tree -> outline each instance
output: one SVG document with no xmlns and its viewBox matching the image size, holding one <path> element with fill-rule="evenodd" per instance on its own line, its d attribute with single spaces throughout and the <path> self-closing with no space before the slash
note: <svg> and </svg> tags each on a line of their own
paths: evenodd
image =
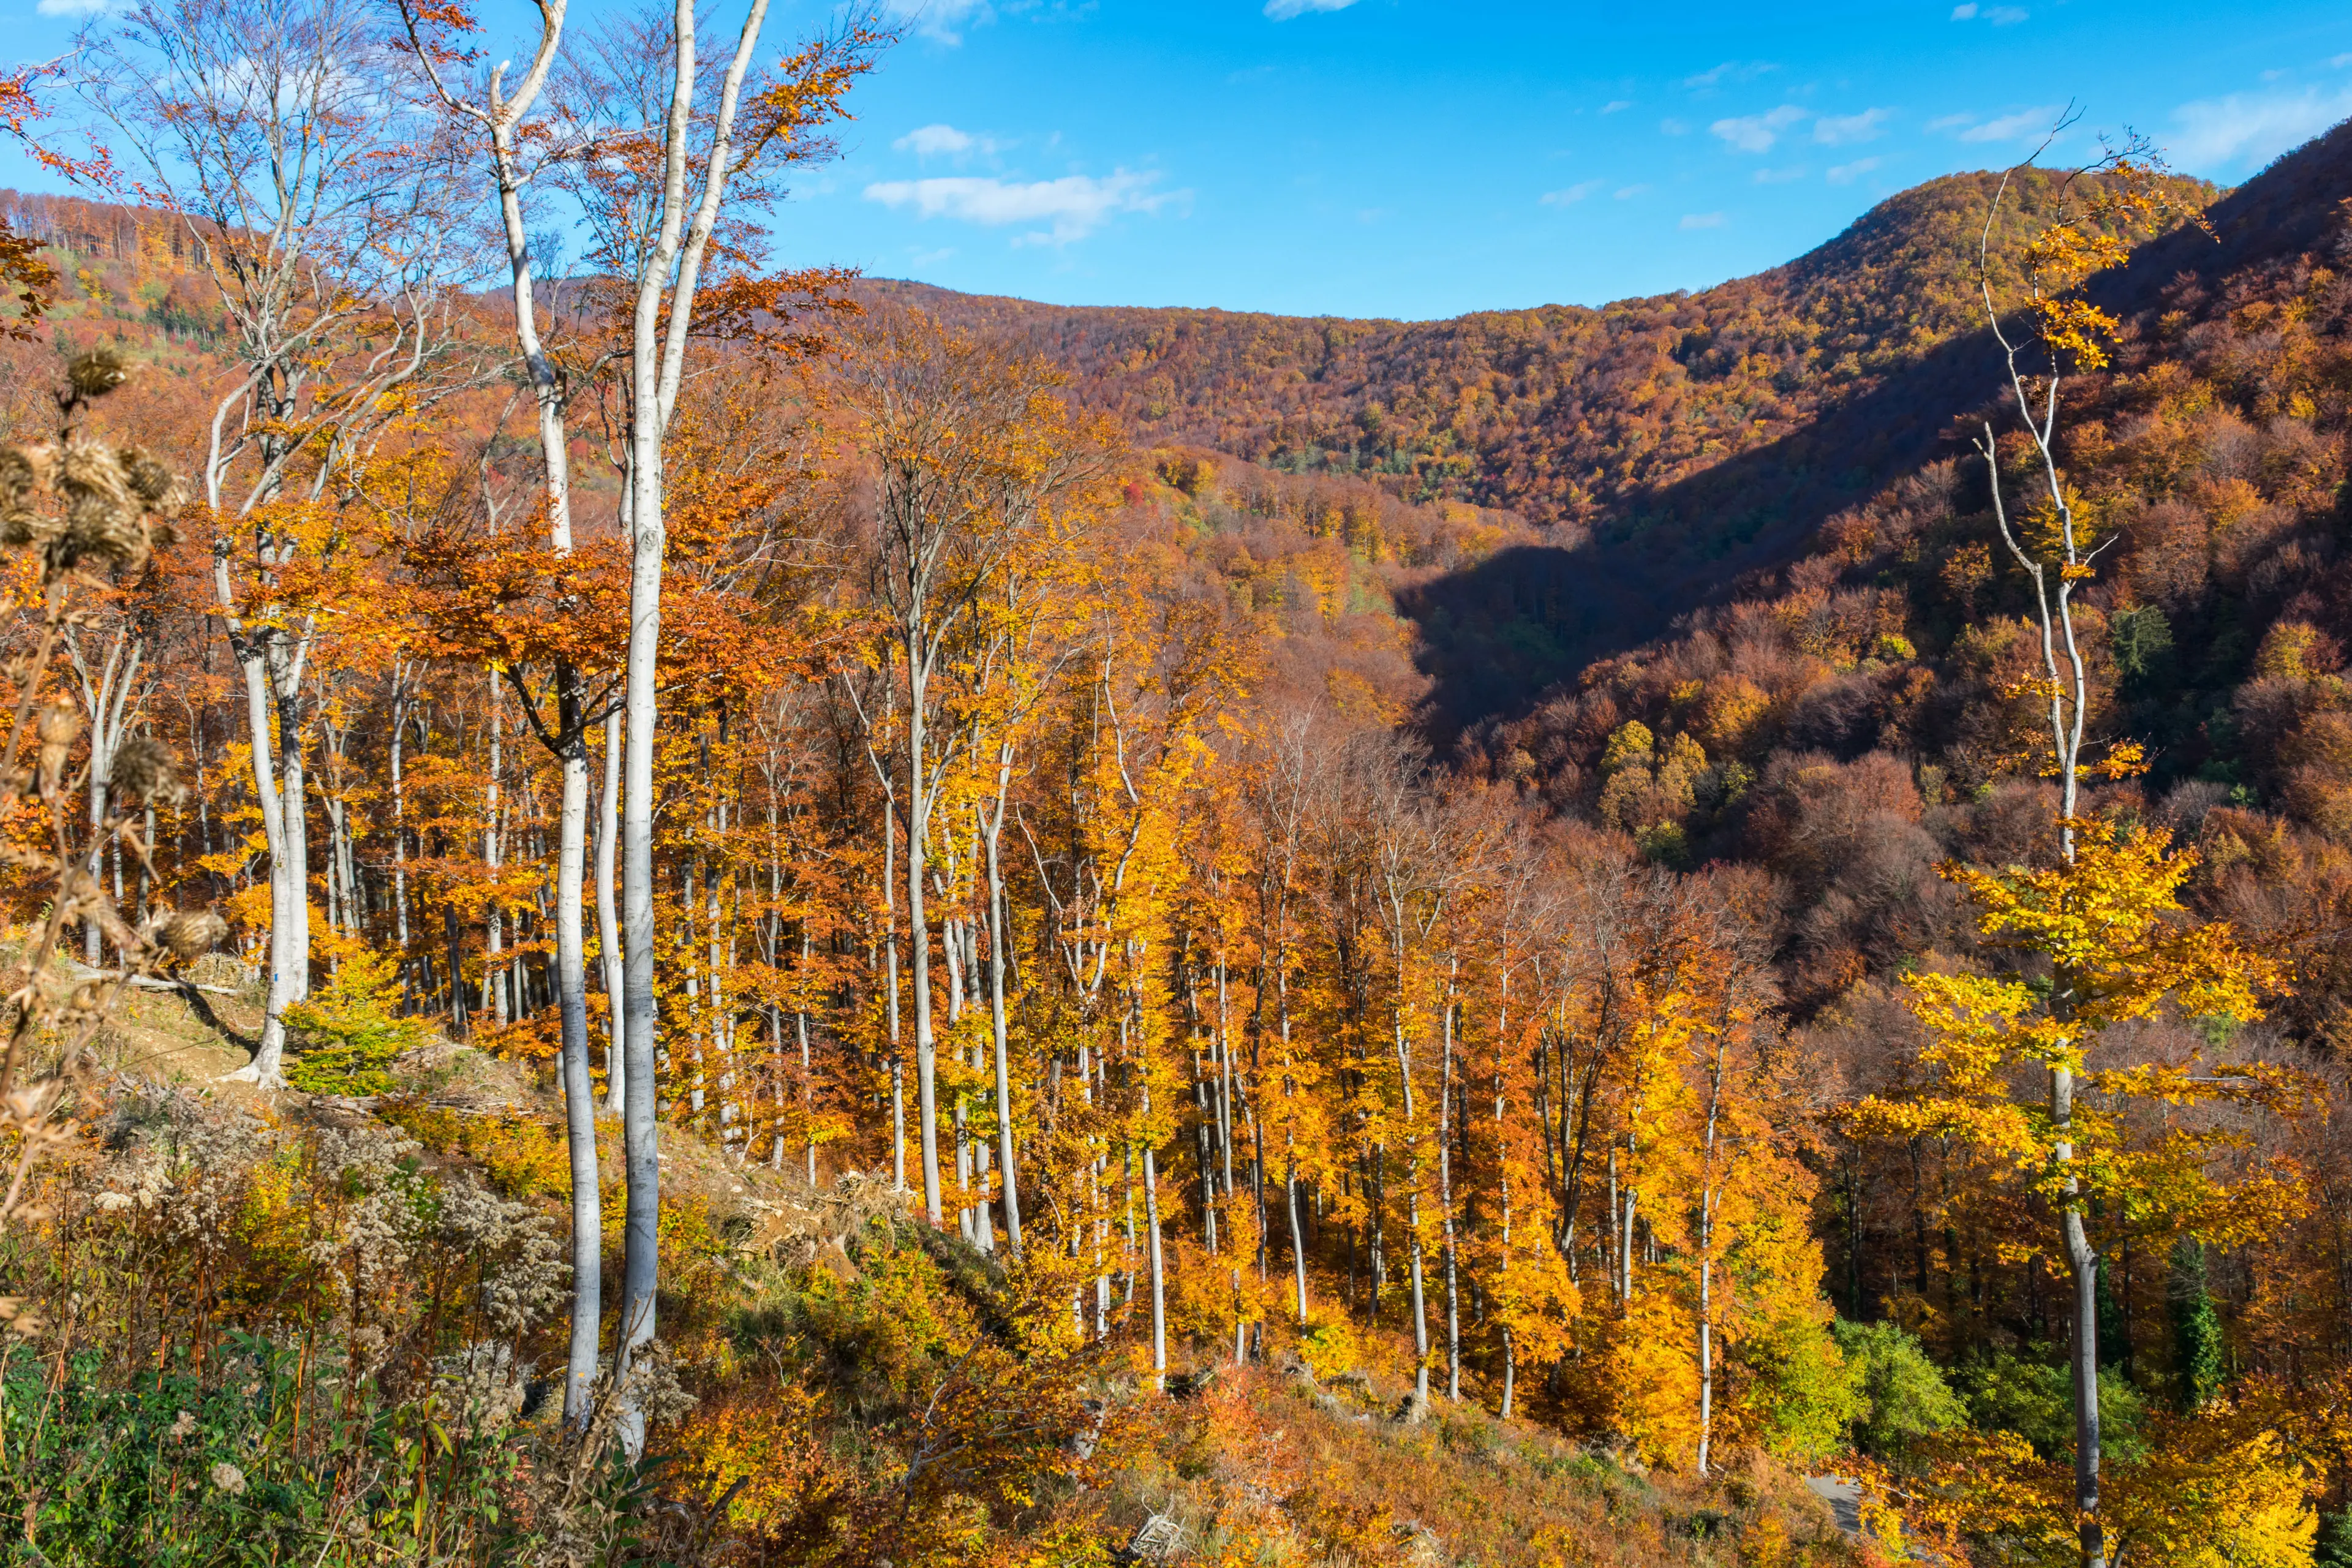
<svg viewBox="0 0 2352 1568">
<path fill-rule="evenodd" d="M 609 716 L 590 695 L 590 675 L 569 649 L 556 653 L 550 671 L 554 722 L 543 721 L 520 661 L 505 663 L 534 730 L 562 768 L 555 916 L 562 1061 L 572 1175 L 573 1311 L 564 1411 L 574 1426 L 586 1419 L 596 1366 L 601 1303 L 601 1227 L 594 1098 L 588 1043 L 583 906 L 589 797 L 589 732 Z M 523 192 L 540 169 L 593 151 L 593 137 L 564 136 L 528 119 L 558 63 L 568 0 L 540 0 L 541 37 L 523 78 L 507 91 L 503 64 L 487 73 L 479 102 L 460 98 L 443 76 L 443 64 L 461 59 L 446 42 L 424 36 L 416 8 L 402 0 L 401 13 L 412 48 L 439 102 L 458 122 L 477 127 L 487 146 L 508 260 L 517 351 L 537 414 L 545 526 L 550 551 L 561 568 L 572 551 L 567 384 L 541 335 L 531 239 L 523 210 Z M 473 24 L 460 9 L 436 11 L 437 33 L 471 31 Z"/>
<path fill-rule="evenodd" d="M 657 672 L 666 556 L 664 444 L 675 418 L 707 266 L 734 310 L 746 315 L 806 292 L 805 279 L 783 279 L 782 287 L 755 290 L 728 202 L 761 199 L 761 166 L 824 157 L 832 150 L 816 132 L 841 111 L 842 98 L 891 36 L 861 11 L 788 58 L 772 74 L 752 75 L 768 0 L 752 0 L 725 70 L 713 81 L 702 76 L 692 0 L 678 0 L 666 30 L 616 26 L 604 41 L 586 91 L 628 119 L 576 182 L 596 239 L 595 259 L 619 280 L 630 329 L 621 398 L 625 488 L 623 520 L 631 552 L 620 845 L 624 941 L 626 1213 L 619 1361 L 622 1371 L 656 1333 L 659 1205 L 654 834 Z M 633 1415 L 625 1433 L 633 1450 L 643 1442 L 643 1424 Z"/>
<path fill-rule="evenodd" d="M 102 148 L 90 157 L 73 157 L 60 152 L 27 127 L 47 117 L 49 111 L 40 100 L 40 83 L 58 73 L 58 62 L 22 66 L 0 78 L 0 136 L 16 144 L 42 168 L 80 184 L 101 186 L 110 184 L 115 174 L 109 156 Z M 58 280 L 54 268 L 41 257 L 39 239 L 0 221 L 0 289 L 13 290 L 14 316 L 0 319 L 0 337 L 30 342 L 49 304 L 49 296 Z"/>
<path fill-rule="evenodd" d="M 1045 521 L 1049 510 L 1093 480 L 1100 466 L 1090 430 L 1072 426 L 1042 366 L 1007 359 L 988 345 L 944 331 L 925 316 L 893 315 L 863 339 L 845 378 L 864 445 L 878 472 L 872 592 L 885 618 L 906 706 L 893 774 L 905 792 L 908 846 L 903 873 L 909 931 L 919 1152 L 926 1210 L 933 1225 L 942 1221 L 929 926 L 926 912 L 930 834 L 949 774 L 973 737 L 969 722 L 943 721 L 943 713 L 965 714 L 944 663 L 986 614 L 1007 561 Z"/>
<path fill-rule="evenodd" d="M 1855 1127 L 1884 1135 L 1950 1137 L 1981 1148 L 2057 1214 L 2062 1247 L 2075 1283 L 2069 1349 L 2075 1410 L 2075 1502 L 2084 1561 L 2103 1561 L 2106 1547 L 2099 1505 L 2098 1247 L 2086 1221 L 2090 1213 L 2159 1213 L 2178 1234 L 2232 1237 L 2276 1208 L 2281 1195 L 2270 1181 L 2224 1187 L 2210 1171 L 2214 1154 L 2234 1140 L 2229 1128 L 2169 1126 L 2152 1138 L 2136 1136 L 2132 1104 L 2260 1103 L 2293 1085 L 2276 1072 L 2190 1060 L 2134 1060 L 2098 1049 L 2109 1033 L 2171 1009 L 2183 1016 L 2252 1021 L 2279 973 L 2221 922 L 2184 923 L 2178 894 L 2199 859 L 2193 850 L 2172 850 L 2165 830 L 2069 816 L 2059 824 L 2073 847 L 2043 867 L 1990 871 L 1948 864 L 1943 872 L 1972 895 L 1979 936 L 1991 952 L 2017 954 L 2032 966 L 2006 974 L 1916 973 L 1906 980 L 1909 1003 L 1928 1033 L 1918 1089 L 1903 1099 L 1871 1097 L 1854 1108 Z M 2021 1092 L 2019 1068 L 2032 1069 L 2047 1086 L 2046 1098 Z"/>
<path fill-rule="evenodd" d="M 2076 1407 L 2076 1495 L 2084 1563 L 2095 1568 L 2105 1562 L 2098 1500 L 2097 1255 L 2085 1230 L 2073 1126 L 2083 1040 L 2099 1032 L 2097 1004 L 2076 989 L 2107 963 L 2118 994 L 2136 997 L 2112 1017 L 2142 1016 L 2172 989 L 2242 1002 L 2251 1017 L 2252 986 L 2265 973 L 2217 931 L 2207 955 L 2225 966 L 2209 975 L 2143 966 L 2137 957 L 2191 861 L 2166 863 L 2161 842 L 2134 835 L 2123 844 L 2079 817 L 2079 791 L 2086 776 L 2126 777 L 2142 765 L 2137 743 L 2116 742 L 2095 765 L 2084 763 L 2093 684 L 2073 601 L 2107 542 L 2095 539 L 2063 474 L 2056 442 L 2064 368 L 2105 369 L 2115 318 L 2080 296 L 2082 282 L 2127 254 L 2126 226 L 2155 223 L 2168 208 L 2162 162 L 2137 137 L 2063 182 L 2059 216 L 2029 243 L 2022 257 L 2029 331 L 2014 334 L 1995 295 L 1991 244 L 2013 181 L 2033 160 L 2005 173 L 1991 199 L 1977 249 L 1977 278 L 1985 320 L 2004 355 L 2007 399 L 2012 402 L 2034 457 L 2039 500 L 2013 522 L 1992 421 L 1974 443 L 1985 461 L 2000 541 L 2033 586 L 2041 670 L 2020 690 L 2046 703 L 2050 771 L 2059 781 L 2056 882 L 2027 883 L 2042 904 L 2030 915 L 2000 881 L 1969 873 L 1958 878 L 1979 896 L 1983 932 L 2041 952 L 2053 963 L 2046 1038 L 2019 1038 L 2021 1059 L 2041 1062 L 2048 1079 L 2048 1139 L 2031 1146 L 2052 1164 L 2063 1250 L 2075 1284 L 2072 1352 Z M 1936 1014 L 1930 1027 L 1965 1028 L 1971 1005 L 2015 1003 L 2018 994 L 1941 997 L 1929 981 L 1916 993 Z M 2073 882 L 2079 838 L 2086 830 L 2100 839 L 2090 880 Z M 2088 193 L 2077 209 L 2065 199 L 2079 180 Z M 2031 354 L 2043 362 L 2038 375 L 2027 368 Z M 2093 1005 L 2078 1030 L 2076 1008 Z M 2044 150 L 2073 117 L 2053 128 Z"/>
<path fill-rule="evenodd" d="M 246 687 L 246 727 L 271 867 L 269 997 L 255 1058 L 234 1077 L 281 1088 L 285 1009 L 310 992 L 310 831 L 306 753 L 313 726 L 307 679 L 330 608 L 319 570 L 349 543 L 335 517 L 338 481 L 386 428 L 464 377 L 450 292 L 471 260 L 458 242 L 457 170 L 444 144 L 411 142 L 381 105 L 404 100 L 399 56 L 373 13 L 355 0 L 299 0 L 264 11 L 215 0 L 150 0 L 84 36 L 83 92 L 96 113 L 134 146 L 152 188 L 178 216 L 215 289 L 234 337 L 236 382 L 213 409 L 201 488 L 214 528 L 214 597 Z"/>
</svg>

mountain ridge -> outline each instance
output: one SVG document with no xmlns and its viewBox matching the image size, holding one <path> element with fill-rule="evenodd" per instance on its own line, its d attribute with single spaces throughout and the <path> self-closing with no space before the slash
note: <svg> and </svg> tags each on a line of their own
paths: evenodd
<svg viewBox="0 0 2352 1568">
<path fill-rule="evenodd" d="M 1081 402 L 1122 418 L 1143 445 L 1200 444 L 1273 466 L 1370 473 L 1415 499 L 1458 499 L 1519 511 L 1538 523 L 1594 525 L 1640 504 L 1645 494 L 1781 434 L 1823 406 L 1976 322 L 1963 263 L 1969 229 L 1996 175 L 1977 173 L 1933 180 L 1874 205 L 1836 237 L 1778 268 L 1703 289 L 1619 300 L 1599 307 L 1550 304 L 1420 322 L 1160 307 L 1059 307 L 882 279 L 859 286 L 866 300 L 917 303 L 956 324 L 1003 333 L 1062 365 Z M 2027 230 L 2045 220 L 2055 196 L 2050 176 L 2035 171 L 2021 182 L 2018 220 Z M 2183 181 L 2200 205 L 2212 188 Z"/>
</svg>

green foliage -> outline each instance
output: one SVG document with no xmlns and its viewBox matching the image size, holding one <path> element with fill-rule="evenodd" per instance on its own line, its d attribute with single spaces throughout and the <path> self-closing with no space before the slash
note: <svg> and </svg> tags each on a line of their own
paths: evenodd
<svg viewBox="0 0 2352 1568">
<path fill-rule="evenodd" d="M 1948 1429 L 1967 1420 L 1969 1412 L 1916 1336 L 1893 1322 L 1864 1324 L 1840 1320 L 1831 1331 L 1853 1371 L 1859 1397 L 1851 1427 L 1853 1447 L 1867 1455 L 1884 1458 L 1899 1457 L 1915 1439 Z"/>
<path fill-rule="evenodd" d="M 300 1350 L 240 1332 L 220 1346 L 200 1375 L 184 1359 L 158 1377 L 110 1377 L 98 1351 L 71 1355 L 60 1369 L 19 1344 L 0 1352 L 0 1415 L 8 1442 L 0 1470 L 0 1501 L 42 1563 L 103 1568 L 131 1562 L 164 1567 L 309 1563 L 473 1561 L 499 1530 L 500 1489 L 512 1480 L 521 1454 L 502 1426 L 463 1408 L 463 1394 L 396 1404 L 383 1399 L 373 1378 L 352 1377 L 345 1400 L 331 1420 L 314 1398 L 320 1366 L 304 1367 Z"/>
<path fill-rule="evenodd" d="M 1611 736 L 1601 764 L 1604 773 L 1613 774 L 1630 766 L 1650 766 L 1654 753 L 1654 735 L 1650 728 L 1638 721 L 1631 721 L 1618 728 Z"/>
<path fill-rule="evenodd" d="M 2168 1292 L 2168 1308 L 2171 1329 L 2173 1391 L 2176 1403 L 2183 1413 L 2193 1413 L 2211 1401 L 2221 1391 L 2224 1373 L 2222 1327 L 2206 1281 L 2203 1248 L 2194 1242 L 2184 1240 L 2174 1247 Z"/>
<path fill-rule="evenodd" d="M 1814 1322 L 1790 1322 L 1748 1348 L 1747 1359 L 1763 1358 L 1759 1371 L 1763 1397 L 1758 1402 L 1766 1420 L 1766 1447 L 1784 1459 L 1810 1465 L 1842 1447 L 1847 1428 L 1865 1405 L 1860 1367 L 1831 1333 Z"/>
<path fill-rule="evenodd" d="M 2313 1568 L 2352 1568 L 2352 1510 L 2320 1514 L 2313 1552 Z"/>
<path fill-rule="evenodd" d="M 2074 1440 L 2074 1413 L 2069 1370 L 2064 1365 L 2000 1352 L 1958 1368 L 1958 1378 L 1971 1421 L 1984 1430 L 2011 1432 L 2025 1440 L 2042 1459 L 2053 1460 L 2072 1456 Z M 2116 1369 L 2101 1369 L 2098 1381 L 2102 1447 L 2108 1458 L 2131 1463 L 2144 1456 L 2139 1436 L 2147 1415 L 2139 1391 Z"/>
<path fill-rule="evenodd" d="M 399 1016 L 394 1011 L 402 993 L 396 950 L 376 951 L 356 944 L 341 953 L 333 980 L 312 998 L 289 1006 L 285 1023 L 306 1047 L 290 1056 L 285 1071 L 290 1083 L 306 1092 L 352 1096 L 381 1094 L 394 1087 L 389 1067 L 395 1058 L 422 1046 L 427 1037 L 416 1019 Z"/>
<path fill-rule="evenodd" d="M 2116 610 L 2108 621 L 2109 650 L 2117 668 L 2127 680 L 2138 680 L 2162 670 L 2171 653 L 2174 642 L 2170 624 L 2161 610 L 2152 605 Z"/>
<path fill-rule="evenodd" d="M 1645 856 L 1655 862 L 1675 869 L 1688 869 L 1691 855 L 1687 834 L 1682 824 L 1669 821 L 1658 823 L 1641 829 L 1636 835 L 1637 845 Z"/>
</svg>

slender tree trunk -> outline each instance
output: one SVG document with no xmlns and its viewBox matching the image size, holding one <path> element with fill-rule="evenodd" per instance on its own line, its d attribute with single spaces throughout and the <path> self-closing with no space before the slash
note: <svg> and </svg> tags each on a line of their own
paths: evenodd
<svg viewBox="0 0 2352 1568">
<path fill-rule="evenodd" d="M 1450 1132 L 1454 1091 L 1454 1001 L 1449 994 L 1443 1020 L 1443 1051 L 1439 1144 L 1439 1199 L 1442 1215 L 1448 1368 L 1447 1396 L 1450 1401 L 1459 1401 L 1461 1363 L 1459 1292 L 1455 1229 L 1451 1181 Z"/>
<path fill-rule="evenodd" d="M 921 631 L 909 626 L 903 645 L 908 665 L 909 705 L 907 739 L 908 805 L 907 861 L 903 879 L 908 910 L 910 980 L 914 1017 L 919 1153 L 927 1219 L 935 1228 L 943 1223 L 943 1197 L 939 1149 L 935 1074 L 935 1049 L 929 974 L 929 939 L 925 905 L 926 836 L 930 802 L 925 780 L 926 755 L 927 649 Z"/>
<path fill-rule="evenodd" d="M 484 826 L 485 861 L 494 885 L 499 879 L 503 861 L 502 773 L 503 770 L 503 709 L 497 670 L 488 677 L 489 746 Z M 511 1019 L 504 963 L 504 913 L 501 896 L 494 892 L 486 910 L 486 956 L 483 975 L 483 1009 L 491 1015 L 494 1027 L 504 1027 Z"/>
<path fill-rule="evenodd" d="M 625 958 L 625 1142 L 628 1191 L 618 1373 L 625 1379 L 633 1353 L 656 1337 L 659 1188 L 656 1125 L 653 802 L 661 595 L 666 557 L 663 445 L 678 386 L 704 248 L 716 224 L 733 156 L 731 137 L 740 89 L 764 21 L 768 0 L 752 0 L 711 123 L 701 195 L 689 232 L 685 223 L 697 83 L 696 16 L 692 0 L 677 0 L 672 24 L 672 91 L 665 125 L 663 182 L 656 232 L 635 283 L 627 433 L 628 528 L 631 545 L 630 626 L 625 679 L 625 725 L 622 861 Z M 625 1405 L 621 1437 L 632 1457 L 642 1453 L 645 1434 L 641 1408 L 631 1399 Z"/>
<path fill-rule="evenodd" d="M 1167 1363 L 1165 1291 L 1160 1220 L 1157 1192 L 1155 1153 L 1148 1139 L 1143 1149 L 1143 1176 L 1147 1219 L 1151 1317 L 1152 1365 L 1155 1389 L 1165 1389 Z M 1141 1090 L 1141 1108 L 1148 1125 L 1150 1111 L 1150 1099 L 1148 1085 Z"/>
<path fill-rule="evenodd" d="M 1000 855 L 1000 842 L 1003 816 L 1004 784 L 1009 775 L 1009 752 L 1001 754 L 999 799 L 993 816 L 982 822 L 989 930 L 989 978 L 992 1038 L 997 1110 L 999 1158 L 1008 1246 L 1015 1259 L 1022 1256 L 1023 1241 L 1014 1142 L 1014 1112 L 1010 1078 L 1005 985 L 1010 930 Z"/>
<path fill-rule="evenodd" d="M 559 734 L 563 740 L 556 909 L 560 1024 L 572 1188 L 573 1300 L 564 1414 L 575 1427 L 589 1417 L 591 1390 L 597 1373 L 601 1321 L 602 1238 L 600 1176 L 587 1016 L 583 900 L 589 789 L 586 723 L 578 684 L 568 667 L 559 667 Z"/>
<path fill-rule="evenodd" d="M 299 744 L 289 752 L 281 743 L 283 735 L 296 731 L 290 702 L 280 700 L 273 668 L 273 639 L 282 635 L 276 627 L 263 627 L 248 632 L 232 614 L 227 614 L 232 646 L 246 689 L 255 796 L 262 816 L 268 857 L 271 911 L 267 1000 L 259 1040 L 252 1062 L 227 1076 L 266 1088 L 283 1088 L 284 1010 L 308 993 L 308 929 Z M 225 554 L 216 560 L 215 588 L 225 613 L 235 604 Z"/>
<path fill-rule="evenodd" d="M 396 674 L 393 705 L 393 720 L 389 748 L 389 763 L 394 811 L 393 826 L 395 929 L 399 946 L 404 954 L 410 944 L 409 910 L 407 879 L 407 831 L 405 824 L 404 767 L 404 730 L 407 715 L 407 700 Z"/>
<path fill-rule="evenodd" d="M 607 1115 L 624 1115 L 626 1104 L 625 1020 L 625 958 L 614 897 L 621 778 L 624 759 L 623 712 L 616 708 L 605 719 L 603 787 L 599 796 L 595 858 L 595 900 L 601 963 L 608 1005 L 606 1056 L 607 1086 L 604 1110 Z"/>
<path fill-rule="evenodd" d="M 2075 1482 L 2081 1558 L 2086 1568 L 2102 1568 L 2105 1556 L 2099 1494 L 2101 1458 L 2100 1404 L 2097 1379 L 2098 1337 L 2098 1255 L 2089 1241 L 2077 1195 L 2079 1184 L 2072 1173 L 2071 1110 L 2074 1089 L 2072 1070 L 2061 1067 L 2051 1071 L 2051 1110 L 2060 1137 L 2055 1149 L 2057 1162 L 2064 1171 L 2061 1239 L 2074 1277 L 2074 1295 L 2070 1356 L 2076 1419 Z"/>
</svg>

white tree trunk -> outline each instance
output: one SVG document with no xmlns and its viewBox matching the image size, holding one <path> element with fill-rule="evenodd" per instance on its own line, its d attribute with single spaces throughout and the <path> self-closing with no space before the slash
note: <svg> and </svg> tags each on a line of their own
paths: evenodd
<svg viewBox="0 0 2352 1568">
<path fill-rule="evenodd" d="M 607 1083 L 605 1110 L 608 1115 L 623 1115 L 626 1102 L 625 1036 L 625 964 L 615 900 L 615 875 L 623 748 L 623 715 L 617 708 L 606 718 L 603 783 L 599 799 L 595 861 L 595 900 L 602 969 L 608 1000 Z"/>
</svg>

